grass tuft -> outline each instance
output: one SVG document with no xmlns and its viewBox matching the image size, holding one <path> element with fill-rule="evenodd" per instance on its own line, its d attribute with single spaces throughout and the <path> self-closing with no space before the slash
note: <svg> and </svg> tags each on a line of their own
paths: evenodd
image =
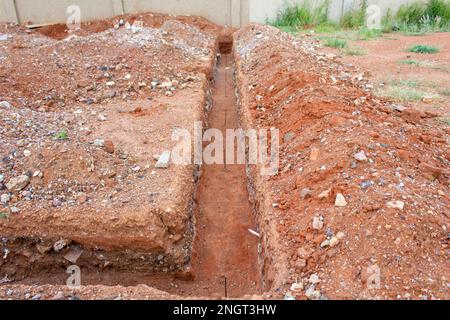
<svg viewBox="0 0 450 320">
<path fill-rule="evenodd" d="M 431 54 L 438 53 L 439 51 L 439 49 L 435 47 L 431 46 L 423 45 L 416 45 L 412 47 L 408 50 L 411 52 L 423 54 Z"/>
<path fill-rule="evenodd" d="M 346 48 L 347 46 L 347 42 L 345 39 L 335 38 L 328 38 L 324 40 L 324 45 L 328 47 L 339 48 Z"/>
</svg>

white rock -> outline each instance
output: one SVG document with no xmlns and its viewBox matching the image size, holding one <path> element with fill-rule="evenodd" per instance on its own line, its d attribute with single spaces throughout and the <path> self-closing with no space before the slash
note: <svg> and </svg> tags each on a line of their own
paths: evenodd
<svg viewBox="0 0 450 320">
<path fill-rule="evenodd" d="M 0 108 L 9 109 L 12 107 L 10 103 L 6 101 L 1 101 L 0 104 Z"/>
<path fill-rule="evenodd" d="M 316 290 L 312 287 L 311 287 L 307 289 L 305 293 L 306 297 L 310 300 L 319 300 L 321 295 L 320 292 L 321 291 Z"/>
<path fill-rule="evenodd" d="M 6 185 L 7 189 L 10 191 L 20 191 L 26 187 L 29 183 L 30 182 L 30 178 L 29 177 L 25 175 L 20 175 L 22 176 L 15 177 L 9 180 L 9 181 Z"/>
<path fill-rule="evenodd" d="M 358 161 L 363 162 L 368 160 L 366 155 L 364 151 L 361 151 L 359 152 L 354 155 L 354 158 Z"/>
<path fill-rule="evenodd" d="M 10 211 L 12 212 L 10 213 L 16 214 L 20 212 L 20 209 L 16 207 L 11 207 Z"/>
<path fill-rule="evenodd" d="M 170 151 L 164 151 L 160 156 L 156 165 L 156 168 L 165 169 L 169 167 L 169 164 L 171 153 Z"/>
<path fill-rule="evenodd" d="M 345 207 L 347 204 L 347 202 L 344 196 L 340 193 L 339 192 L 336 196 L 335 205 L 337 207 Z"/>
<path fill-rule="evenodd" d="M 333 239 L 332 237 L 329 243 L 330 247 L 334 247 L 339 244 L 339 239 L 337 237 L 333 237 Z"/>
<path fill-rule="evenodd" d="M 312 226 L 314 230 L 321 230 L 323 227 L 324 223 L 323 222 L 323 218 L 321 217 L 317 217 L 317 216 L 313 218 Z"/>
<path fill-rule="evenodd" d="M 11 197 L 9 194 L 2 194 L 0 197 L 0 199 L 1 203 L 6 204 L 10 201 Z"/>
<path fill-rule="evenodd" d="M 402 201 L 391 201 L 387 203 L 387 207 L 390 208 L 396 209 L 403 210 L 404 208 L 405 203 Z"/>
<path fill-rule="evenodd" d="M 320 280 L 317 274 L 316 275 L 315 273 L 311 275 L 309 279 L 309 283 L 313 284 L 314 285 L 320 282 Z"/>
</svg>

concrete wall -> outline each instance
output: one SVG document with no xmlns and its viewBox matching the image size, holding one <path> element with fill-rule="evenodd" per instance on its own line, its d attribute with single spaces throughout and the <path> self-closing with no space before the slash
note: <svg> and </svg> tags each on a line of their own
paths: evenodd
<svg viewBox="0 0 450 320">
<path fill-rule="evenodd" d="M 65 22 L 67 18 L 66 7 L 75 4 L 80 6 L 82 20 L 86 21 L 110 17 L 124 13 L 148 12 L 148 11 L 178 15 L 200 15 L 216 23 L 224 25 L 242 26 L 250 22 L 264 22 L 275 18 L 278 10 L 287 4 L 305 1 L 303 0 L 0 0 L 0 21 L 26 23 L 24 22 L 38 23 Z M 330 18 L 337 20 L 359 0 L 330 0 Z M 379 5 L 384 14 L 390 8 L 396 11 L 401 4 L 414 2 L 416 0 L 369 0 L 369 4 Z M 309 0 L 313 3 L 318 3 L 322 0 Z"/>
</svg>

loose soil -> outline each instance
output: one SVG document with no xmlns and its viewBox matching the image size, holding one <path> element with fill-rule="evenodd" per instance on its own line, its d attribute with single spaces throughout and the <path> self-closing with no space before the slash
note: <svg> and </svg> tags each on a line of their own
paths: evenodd
<svg viewBox="0 0 450 320">
<path fill-rule="evenodd" d="M 0 298 L 10 299 L 145 299 L 202 298 L 391 299 L 448 299 L 449 161 L 448 128 L 434 121 L 437 113 L 374 95 L 372 78 L 354 64 L 324 50 L 317 42 L 291 36 L 271 27 L 252 24 L 233 33 L 197 17 L 171 17 L 150 14 L 124 17 L 126 21 L 144 20 L 144 28 L 135 34 L 123 26 L 113 29 L 121 17 L 88 24 L 79 33 L 69 34 L 61 26 L 41 28 L 28 33 L 24 27 L 3 25 L 0 29 L 12 37 L 0 43 L 0 103 L 0 137 L 0 193 L 4 200 L 1 207 Z M 280 170 L 272 175 L 260 175 L 260 166 L 236 165 L 170 166 L 163 170 L 155 166 L 161 152 L 172 149 L 171 132 L 179 127 L 192 131 L 193 121 L 202 121 L 205 128 L 276 128 L 280 130 Z M 75 263 L 82 268 L 82 288 L 74 291 L 64 286 L 67 266 Z M 370 287 L 371 270 L 380 270 L 379 287 Z M 27 183 L 7 189 L 18 175 Z M 57 138 L 65 127 L 68 137 Z"/>
</svg>

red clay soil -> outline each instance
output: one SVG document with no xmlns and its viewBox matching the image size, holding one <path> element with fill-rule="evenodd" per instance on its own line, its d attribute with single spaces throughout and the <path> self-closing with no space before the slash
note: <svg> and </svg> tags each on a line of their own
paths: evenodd
<svg viewBox="0 0 450 320">
<path fill-rule="evenodd" d="M 378 98 L 371 93 L 369 82 L 354 68 L 341 63 L 335 56 L 321 52 L 320 48 L 270 27 L 252 25 L 237 31 L 234 43 L 238 83 L 243 119 L 249 127 L 275 127 L 280 129 L 283 141 L 281 147 L 281 171 L 273 177 L 253 177 L 261 198 L 259 212 L 273 227 L 261 225 L 263 235 L 269 236 L 268 231 L 275 227 L 278 238 L 267 239 L 270 255 L 277 265 L 273 289 L 304 299 L 330 298 L 334 299 L 409 298 L 419 299 L 448 298 L 448 202 L 449 163 L 448 130 L 423 124 L 427 114 L 408 107 L 401 108 L 390 101 Z M 368 285 L 375 269 L 380 271 L 380 286 L 376 289 Z"/>
<path fill-rule="evenodd" d="M 259 287 L 258 248 L 258 238 L 250 233 L 249 229 L 256 230 L 256 225 L 252 218 L 253 213 L 249 200 L 245 165 L 238 165 L 204 164 L 202 168 L 202 173 L 197 196 L 198 206 L 196 218 L 196 240 L 194 244 L 194 257 L 193 266 L 196 281 L 208 283 L 212 290 L 212 293 L 224 295 L 224 282 L 226 278 L 228 297 L 241 297 L 245 295 L 258 293 Z M 238 128 L 239 122 L 234 94 L 232 56 L 228 54 L 222 56 L 218 67 L 215 85 L 213 89 L 212 109 L 208 118 L 209 127 L 221 130 L 225 138 L 225 130 Z"/>
</svg>

